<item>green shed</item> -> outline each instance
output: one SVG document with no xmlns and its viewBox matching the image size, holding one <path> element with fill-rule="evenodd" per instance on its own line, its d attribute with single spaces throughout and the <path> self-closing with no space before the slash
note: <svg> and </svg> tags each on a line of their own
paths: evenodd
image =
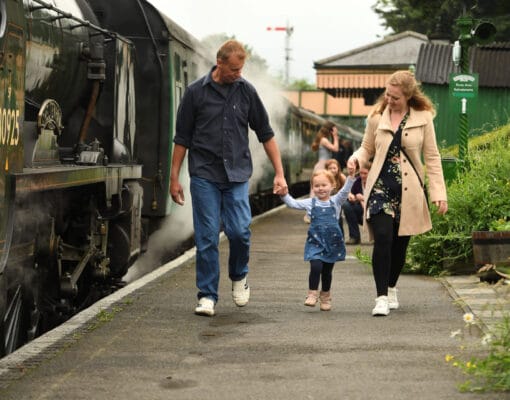
<svg viewBox="0 0 510 400">
<path fill-rule="evenodd" d="M 469 70 L 470 74 L 478 73 L 478 91 L 476 97 L 466 99 L 466 111 L 468 118 L 468 137 L 476 136 L 510 122 L 510 43 L 495 43 L 495 44 L 471 48 L 469 60 Z M 450 73 L 460 73 L 460 67 L 455 66 L 452 60 L 452 44 L 427 43 L 421 45 L 415 70 L 416 77 L 422 84 L 422 89 L 434 102 L 437 108 L 437 115 L 435 119 L 435 126 L 438 145 L 442 147 L 458 144 L 459 124 L 461 109 L 461 99 L 450 95 L 449 82 Z"/>
</svg>

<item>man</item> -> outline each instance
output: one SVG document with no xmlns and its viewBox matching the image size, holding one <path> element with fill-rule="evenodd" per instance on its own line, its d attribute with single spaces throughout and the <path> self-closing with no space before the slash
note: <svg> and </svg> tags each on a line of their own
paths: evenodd
<svg viewBox="0 0 510 400">
<path fill-rule="evenodd" d="M 287 194 L 287 187 L 278 146 L 269 122 L 269 117 L 255 88 L 240 76 L 247 56 L 242 44 L 235 40 L 228 40 L 218 50 L 216 64 L 207 75 L 190 84 L 184 94 L 178 110 L 170 180 L 170 193 L 174 202 L 184 204 L 183 189 L 179 181 L 179 173 L 187 151 L 189 150 L 189 167 L 196 249 L 196 282 L 198 290 L 198 304 L 194 312 L 199 315 L 214 316 L 217 299 L 220 269 L 218 245 L 221 221 L 230 244 L 229 276 L 232 281 L 232 298 L 238 307 L 248 304 L 250 292 L 247 280 L 250 238 L 251 211 L 249 201 L 248 180 L 252 173 L 252 162 L 249 148 L 248 127 L 254 130 L 274 168 L 275 174 L 273 192 L 278 195 Z"/>
<path fill-rule="evenodd" d="M 359 226 L 363 224 L 364 195 L 363 194 L 370 166 L 371 165 L 362 165 L 360 168 L 359 175 L 352 187 L 348 197 L 348 201 L 343 204 L 342 208 L 348 226 L 349 234 L 349 240 L 346 241 L 346 244 L 358 244 L 361 242 L 361 238 Z"/>
</svg>

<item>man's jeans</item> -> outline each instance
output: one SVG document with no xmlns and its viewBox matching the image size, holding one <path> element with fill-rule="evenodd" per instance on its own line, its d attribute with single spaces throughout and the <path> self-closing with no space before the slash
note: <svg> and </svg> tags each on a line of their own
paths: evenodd
<svg viewBox="0 0 510 400">
<path fill-rule="evenodd" d="M 192 176 L 190 187 L 192 197 L 193 219 L 196 248 L 196 283 L 199 290 L 197 298 L 208 297 L 217 302 L 218 298 L 218 288 L 220 272 L 218 243 L 222 221 L 225 234 L 229 240 L 230 250 L 228 265 L 230 280 L 238 281 L 244 278 L 248 272 L 248 260 L 249 260 L 251 212 L 248 193 L 249 183 L 215 183 L 198 177 Z"/>
</svg>

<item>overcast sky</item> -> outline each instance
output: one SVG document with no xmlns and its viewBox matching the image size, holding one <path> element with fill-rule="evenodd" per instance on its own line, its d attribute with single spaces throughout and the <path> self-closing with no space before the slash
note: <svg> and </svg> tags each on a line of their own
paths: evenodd
<svg viewBox="0 0 510 400">
<path fill-rule="evenodd" d="M 381 25 L 381 21 L 371 7 L 377 0 L 318 0 L 312 1 L 286 0 L 148 0 L 170 18 L 197 38 L 201 39 L 210 34 L 225 33 L 249 45 L 260 56 L 266 60 L 272 73 L 285 75 L 285 31 L 268 31 L 266 27 L 293 27 L 293 32 L 290 38 L 290 55 L 289 74 L 292 79 L 306 79 L 311 82 L 315 82 L 314 62 L 380 40 L 386 33 Z"/>
</svg>

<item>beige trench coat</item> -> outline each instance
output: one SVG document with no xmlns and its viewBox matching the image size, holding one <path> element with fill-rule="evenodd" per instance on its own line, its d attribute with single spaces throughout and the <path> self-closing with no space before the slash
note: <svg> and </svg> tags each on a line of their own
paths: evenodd
<svg viewBox="0 0 510 400">
<path fill-rule="evenodd" d="M 432 114 L 428 111 L 418 111 L 410 108 L 410 114 L 405 127 L 402 132 L 402 145 L 420 175 L 422 182 L 427 182 L 430 201 L 446 201 L 447 197 L 440 156 L 437 146 Z M 430 214 L 422 188 L 414 170 L 401 151 L 402 194 L 401 217 L 398 236 L 416 235 L 432 229 Z M 365 199 L 369 200 L 370 194 L 382 168 L 388 150 L 393 138 L 393 131 L 391 127 L 389 108 L 387 107 L 382 115 L 378 114 L 369 117 L 361 147 L 352 154 L 358 160 L 360 164 L 373 158 L 372 165 L 368 175 L 365 191 Z M 369 229 L 370 238 L 373 238 L 370 226 L 366 221 L 368 216 L 365 209 L 364 224 L 364 229 Z M 421 161 L 422 156 L 425 163 L 428 181 L 424 181 L 425 169 Z"/>
</svg>

